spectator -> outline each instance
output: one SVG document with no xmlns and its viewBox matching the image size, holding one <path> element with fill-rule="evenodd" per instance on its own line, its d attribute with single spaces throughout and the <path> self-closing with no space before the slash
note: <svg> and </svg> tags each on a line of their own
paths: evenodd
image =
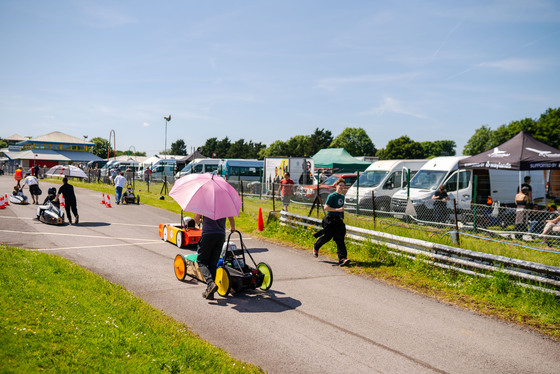
<svg viewBox="0 0 560 374">
<path fill-rule="evenodd" d="M 124 177 L 124 173 L 121 171 L 114 179 L 116 202 L 117 206 L 119 204 L 122 198 L 122 192 L 128 180 Z"/>
<path fill-rule="evenodd" d="M 150 181 L 152 172 L 151 168 L 149 166 L 145 168 L 144 175 L 144 180 L 149 187 L 149 185 Z"/>
<path fill-rule="evenodd" d="M 558 216 L 553 219 L 547 220 L 546 219 L 546 224 L 542 233 L 543 236 L 548 235 L 551 231 L 555 233 L 560 233 L 560 207 L 557 212 Z M 545 237 L 544 242 L 545 244 L 549 244 L 548 243 Z"/>
<path fill-rule="evenodd" d="M 294 182 L 290 177 L 290 173 L 286 172 L 283 179 L 280 181 L 280 185 L 278 191 L 279 196 L 281 196 L 284 211 L 288 211 L 288 206 L 290 203 L 291 197 L 293 192 Z"/>
<path fill-rule="evenodd" d="M 14 173 L 14 179 L 16 180 L 18 188 L 19 187 L 21 187 L 21 185 L 20 183 L 23 178 L 23 171 L 20 166 L 21 165 L 16 165 L 16 169 Z"/>
<path fill-rule="evenodd" d="M 529 176 L 525 176 L 524 179 L 524 183 L 521 184 L 521 189 L 526 188 L 528 189 L 528 194 L 527 192 L 528 200 L 528 204 L 530 208 L 533 203 L 532 190 L 532 186 L 530 185 L 531 179 L 531 177 Z M 518 190 L 519 192 L 519 187 Z"/>
<path fill-rule="evenodd" d="M 447 219 L 447 201 L 450 200 L 444 185 L 440 185 L 438 189 L 431 198 L 434 200 L 434 206 L 435 222 L 445 222 Z"/>
<path fill-rule="evenodd" d="M 322 223 L 323 229 L 315 234 L 313 235 L 319 239 L 313 244 L 313 255 L 317 257 L 320 248 L 333 238 L 337 246 L 337 253 L 340 266 L 346 266 L 351 262 L 347 257 L 347 252 L 345 242 L 346 227 L 343 220 L 344 218 L 344 205 L 345 199 L 344 192 L 345 182 L 343 178 L 339 178 L 335 183 L 336 191 L 328 195 L 324 208 L 327 213 L 323 219 Z"/>
<path fill-rule="evenodd" d="M 65 204 L 65 209 L 69 224 L 72 224 L 71 215 L 71 211 L 75 217 L 75 224 L 77 225 L 79 222 L 79 217 L 77 209 L 77 200 L 75 195 L 73 186 L 68 183 L 68 178 L 64 176 L 63 181 L 63 185 L 59 188 L 58 193 L 53 202 L 59 202 L 60 195 L 64 196 Z"/>
<path fill-rule="evenodd" d="M 515 231 L 522 232 L 527 231 L 527 208 L 529 207 L 530 203 L 528 195 L 529 191 L 529 187 L 525 186 L 521 188 L 521 192 L 517 193 L 515 197 L 516 210 L 515 225 Z M 522 235 L 516 234 L 516 238 L 520 239 Z"/>
</svg>

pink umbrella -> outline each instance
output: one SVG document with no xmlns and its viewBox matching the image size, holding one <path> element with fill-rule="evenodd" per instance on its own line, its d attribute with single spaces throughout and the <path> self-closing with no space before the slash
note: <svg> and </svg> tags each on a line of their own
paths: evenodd
<svg viewBox="0 0 560 374">
<path fill-rule="evenodd" d="M 233 216 L 238 216 L 242 202 L 236 190 L 221 177 L 208 173 L 202 174 L 190 174 L 183 177 L 176 181 L 169 194 L 181 207 L 185 211 L 197 213 L 215 220 L 221 218 Z"/>
</svg>

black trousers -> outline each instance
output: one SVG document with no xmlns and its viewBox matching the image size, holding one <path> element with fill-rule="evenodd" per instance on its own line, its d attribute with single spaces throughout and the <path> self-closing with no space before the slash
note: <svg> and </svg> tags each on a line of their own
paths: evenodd
<svg viewBox="0 0 560 374">
<path fill-rule="evenodd" d="M 70 212 L 72 212 L 76 218 L 78 216 L 77 205 L 77 203 L 75 202 L 65 202 L 65 206 L 66 216 L 70 222 L 71 216 Z"/>
<path fill-rule="evenodd" d="M 223 244 L 225 241 L 225 233 L 223 234 L 205 234 L 201 236 L 198 247 L 198 254 L 197 261 L 200 271 L 207 283 L 215 280 L 217 265 L 222 249 Z"/>
<path fill-rule="evenodd" d="M 342 218 L 326 215 L 323 219 L 322 223 L 323 229 L 323 235 L 315 242 L 314 247 L 317 251 L 325 244 L 332 239 L 336 243 L 337 247 L 337 253 L 339 261 L 347 258 L 347 251 L 344 239 L 346 232 L 346 227 L 344 223 Z"/>
</svg>

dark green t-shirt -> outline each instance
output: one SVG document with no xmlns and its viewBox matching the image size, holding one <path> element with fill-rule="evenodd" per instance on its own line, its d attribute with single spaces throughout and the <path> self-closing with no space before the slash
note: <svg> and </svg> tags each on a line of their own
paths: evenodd
<svg viewBox="0 0 560 374">
<path fill-rule="evenodd" d="M 334 192 L 328 195 L 328 196 L 325 204 L 332 208 L 337 209 L 344 206 L 345 198 L 345 196 L 336 192 Z M 327 214 L 344 218 L 344 213 L 342 212 L 335 212 L 327 211 Z"/>
</svg>

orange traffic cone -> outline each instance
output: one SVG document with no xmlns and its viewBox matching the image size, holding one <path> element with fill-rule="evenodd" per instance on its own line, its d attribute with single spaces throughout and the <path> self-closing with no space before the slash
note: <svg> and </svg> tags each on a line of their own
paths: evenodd
<svg viewBox="0 0 560 374">
<path fill-rule="evenodd" d="M 1 197 L 0 198 L 0 209 L 5 209 L 6 207 L 6 202 L 3 196 Z"/>
<path fill-rule="evenodd" d="M 65 208 L 65 200 L 63 196 L 61 195 L 60 203 L 60 207 L 63 208 Z"/>
<path fill-rule="evenodd" d="M 258 222 L 257 227 L 257 231 L 260 232 L 264 230 L 264 225 L 262 213 L 262 209 L 260 208 L 259 207 Z"/>
<path fill-rule="evenodd" d="M 105 199 L 105 195 L 103 192 L 102 197 L 102 199 L 101 204 L 105 205 L 106 203 Z"/>
<path fill-rule="evenodd" d="M 9 199 L 7 194 L 5 194 L 4 199 L 4 205 L 6 206 L 10 205 L 9 203 Z"/>
<path fill-rule="evenodd" d="M 112 207 L 111 204 L 110 199 L 110 195 L 107 195 L 106 206 L 107 208 L 111 208 Z"/>
</svg>

